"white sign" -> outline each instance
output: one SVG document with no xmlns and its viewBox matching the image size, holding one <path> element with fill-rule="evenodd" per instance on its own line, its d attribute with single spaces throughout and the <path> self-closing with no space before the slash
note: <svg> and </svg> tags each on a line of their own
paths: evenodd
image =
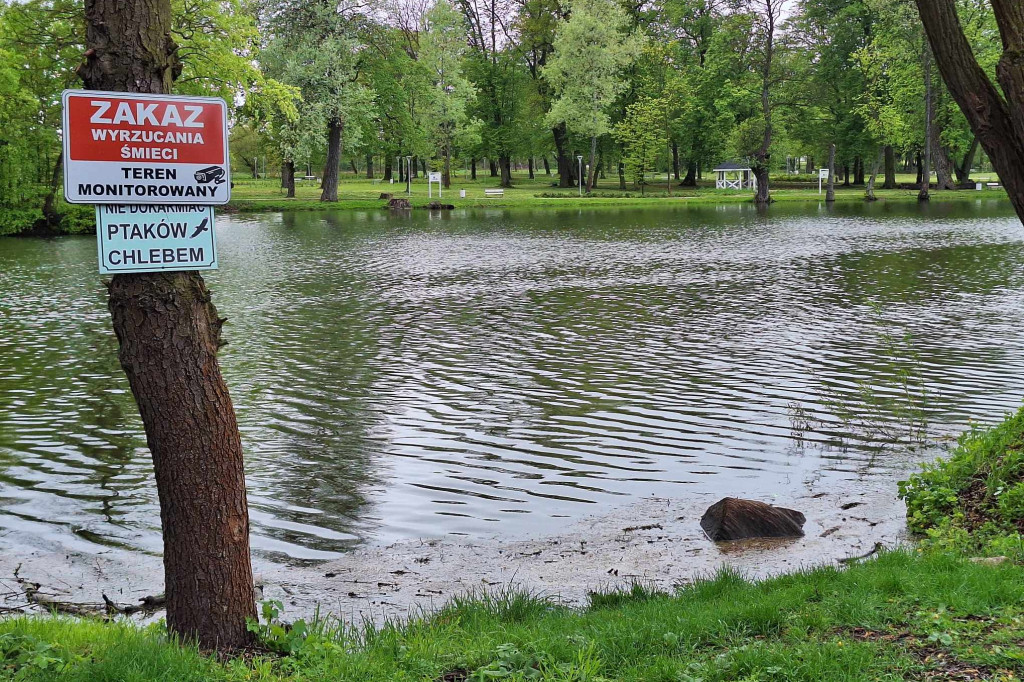
<svg viewBox="0 0 1024 682">
<path fill-rule="evenodd" d="M 822 191 L 822 182 L 823 180 L 827 181 L 829 177 L 830 173 L 829 168 L 819 168 L 819 195 Z"/>
<path fill-rule="evenodd" d="M 438 185 L 439 198 L 443 197 L 441 196 L 442 173 L 436 172 L 429 172 L 428 175 L 428 197 L 432 199 L 432 183 L 437 183 Z"/>
<path fill-rule="evenodd" d="M 227 106 L 223 99 L 80 90 L 65 90 L 63 94 L 63 114 L 64 188 L 66 201 L 72 203 L 115 204 L 154 204 L 219 205 L 230 200 L 230 166 L 228 152 Z"/>
<path fill-rule="evenodd" d="M 218 264 L 214 231 L 214 212 L 211 206 L 123 205 L 96 205 L 99 269 L 101 274 L 217 269 Z"/>
</svg>

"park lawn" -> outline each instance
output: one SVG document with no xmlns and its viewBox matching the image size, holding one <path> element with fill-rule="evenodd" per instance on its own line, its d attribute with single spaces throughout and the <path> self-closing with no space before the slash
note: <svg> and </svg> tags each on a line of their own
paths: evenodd
<svg viewBox="0 0 1024 682">
<path fill-rule="evenodd" d="M 821 568 L 753 583 L 727 571 L 664 596 L 641 589 L 593 598 L 589 609 L 577 611 L 513 591 L 489 597 L 460 599 L 435 615 L 402 625 L 348 630 L 321 624 L 288 655 L 253 654 L 222 663 L 191 648 L 168 643 L 158 628 L 51 617 L 13 617 L 0 622 L 0 673 L 24 680 L 350 680 L 354 682 L 408 680 L 455 682 L 461 680 L 637 681 L 826 680 L 978 679 L 1016 680 L 1024 673 L 1024 568 L 1017 564 L 981 565 L 949 554 L 894 551 L 845 569 Z M 278 637 L 278 646 L 288 647 L 287 637 Z"/>
<path fill-rule="evenodd" d="M 506 188 L 501 198 L 486 198 L 484 189 L 498 187 L 498 179 L 479 173 L 476 182 L 460 176 L 453 177 L 451 189 L 443 191 L 441 201 L 459 208 L 519 208 L 646 207 L 679 204 L 696 205 L 752 202 L 752 191 L 717 190 L 712 187 L 680 188 L 674 182 L 670 197 L 664 183 L 648 185 L 643 195 L 637 190 L 620 191 L 614 178 L 599 182 L 592 195 L 580 197 L 578 188 L 558 188 L 555 177 L 539 175 L 531 181 L 526 174 L 513 174 L 513 188 Z M 383 208 L 387 202 L 379 198 L 382 193 L 390 193 L 397 197 L 409 197 L 414 207 L 424 207 L 432 200 L 438 200 L 436 183 L 432 189 L 433 197 L 428 197 L 427 182 L 421 177 L 413 180 L 411 195 L 406 194 L 404 183 L 391 184 L 373 181 L 347 173 L 342 175 L 339 185 L 339 202 L 321 203 L 319 184 L 313 181 L 296 180 L 296 198 L 286 198 L 278 178 L 256 180 L 236 174 L 233 179 L 232 200 L 226 209 L 241 212 L 293 210 L 373 210 Z M 825 196 L 818 193 L 817 183 L 793 183 L 780 181 L 771 193 L 775 201 L 821 201 Z M 971 199 L 980 197 L 1001 198 L 1006 195 L 1002 189 L 982 190 L 932 191 L 932 199 L 936 201 Z M 875 195 L 882 201 L 917 201 L 917 190 L 877 190 Z M 836 201 L 863 201 L 864 187 L 836 187 Z M 899 183 L 912 183 L 914 176 L 896 176 Z M 459 195 L 464 188 L 467 196 L 463 199 Z"/>
</svg>

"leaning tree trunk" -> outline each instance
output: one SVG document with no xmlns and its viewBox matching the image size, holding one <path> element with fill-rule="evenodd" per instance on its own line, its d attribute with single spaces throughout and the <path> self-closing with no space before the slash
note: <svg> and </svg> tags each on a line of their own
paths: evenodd
<svg viewBox="0 0 1024 682">
<path fill-rule="evenodd" d="M 895 154 L 892 145 L 884 145 L 884 178 L 883 189 L 896 189 L 896 169 Z"/>
<path fill-rule="evenodd" d="M 1024 66 L 1019 55 L 1024 54 L 1024 7 L 1016 0 L 992 0 L 992 6 L 1003 42 L 1004 52 L 995 71 L 1005 97 L 995 87 L 978 63 L 960 24 L 955 0 L 917 0 L 918 9 L 938 66 L 950 92 L 962 110 L 993 164 L 1020 218 L 1024 221 Z"/>
<path fill-rule="evenodd" d="M 161 512 L 168 629 L 181 637 L 195 640 L 204 648 L 236 649 L 251 642 L 245 621 L 256 618 L 249 543 L 249 524 L 241 442 L 233 406 L 217 360 L 222 324 L 200 273 L 194 271 L 141 274 L 117 274 L 110 280 L 108 305 L 119 346 L 119 358 L 140 411 L 152 457 Z M 85 0 L 87 56 L 78 71 L 88 89 L 167 94 L 180 69 L 171 35 L 171 0 Z"/>
<path fill-rule="evenodd" d="M 286 194 L 287 198 L 295 198 L 295 168 L 293 160 L 289 160 L 282 163 L 282 184 L 287 192 Z"/>
<path fill-rule="evenodd" d="M 836 148 L 835 144 L 831 144 L 829 148 L 828 167 L 829 174 L 828 175 L 826 195 L 826 203 L 832 203 L 835 201 L 835 186 L 834 182 L 835 178 L 835 156 Z"/>
<path fill-rule="evenodd" d="M 339 169 L 342 147 L 342 133 L 343 125 L 340 119 L 335 118 L 329 122 L 328 131 L 328 143 L 327 156 L 323 173 L 321 201 L 326 202 L 338 202 Z"/>
</svg>

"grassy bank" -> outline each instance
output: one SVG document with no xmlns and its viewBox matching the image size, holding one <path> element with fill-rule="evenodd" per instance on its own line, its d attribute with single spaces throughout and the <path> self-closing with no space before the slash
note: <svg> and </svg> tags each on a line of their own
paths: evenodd
<svg viewBox="0 0 1024 682">
<path fill-rule="evenodd" d="M 670 194 L 663 183 L 648 186 L 643 194 L 636 190 L 619 191 L 614 179 L 602 181 L 591 195 L 580 197 L 578 189 L 552 187 L 553 178 L 541 175 L 531 180 L 526 174 L 515 174 L 512 188 L 504 189 L 502 197 L 488 198 L 483 190 L 498 188 L 498 179 L 481 174 L 476 182 L 464 177 L 454 177 L 451 189 L 443 191 L 443 202 L 459 208 L 524 208 L 545 210 L 559 208 L 645 208 L 657 206 L 734 204 L 752 202 L 752 191 L 715 190 L 712 183 L 703 183 L 699 188 L 683 188 L 674 183 Z M 347 173 L 341 177 L 338 202 L 321 203 L 318 182 L 297 180 L 296 196 L 288 199 L 277 178 L 255 180 L 235 174 L 231 203 L 219 210 L 240 213 L 295 210 L 348 210 L 381 211 L 387 203 L 379 197 L 383 192 L 410 198 L 413 207 L 425 207 L 429 202 L 427 184 L 423 178 L 413 179 L 411 195 L 405 194 L 405 185 L 373 181 Z M 39 197 L 13 207 L 0 207 L 0 235 L 29 233 L 41 221 L 42 189 Z M 65 234 L 94 231 L 92 206 L 72 205 L 59 201 L 56 208 L 61 219 L 51 232 Z M 794 182 L 789 176 L 773 180 L 773 198 L 779 202 L 817 202 L 823 199 L 815 182 Z M 1003 189 L 987 189 L 982 191 L 965 190 L 932 192 L 932 201 L 939 202 L 984 198 L 1005 198 Z M 879 190 L 875 193 L 882 202 L 917 202 L 917 191 L 910 189 Z M 838 187 L 835 200 L 841 203 L 864 201 L 864 187 Z M 897 177 L 899 183 L 909 186 L 915 179 L 910 175 Z M 467 193 L 465 199 L 460 196 L 462 189 Z M 436 200 L 437 187 L 432 190 Z"/>
<path fill-rule="evenodd" d="M 7 674 L 24 680 L 435 680 L 668 681 L 782 680 L 1017 679 L 1024 669 L 1024 569 L 1014 564 L 984 566 L 948 555 L 893 552 L 843 571 L 828 567 L 753 584 L 727 572 L 666 597 L 641 590 L 593 599 L 592 607 L 580 613 L 520 594 L 457 602 L 434 617 L 398 627 L 347 632 L 334 627 L 316 627 L 286 655 L 266 654 L 220 663 L 190 648 L 169 644 L 157 629 L 50 618 L 17 618 L 0 622 L 0 652 Z M 289 635 L 281 634 L 277 643 L 287 649 Z"/>
</svg>

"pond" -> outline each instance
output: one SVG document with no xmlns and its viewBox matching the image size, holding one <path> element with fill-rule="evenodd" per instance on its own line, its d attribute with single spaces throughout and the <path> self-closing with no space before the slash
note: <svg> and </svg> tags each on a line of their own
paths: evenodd
<svg viewBox="0 0 1024 682">
<path fill-rule="evenodd" d="M 680 498 L 711 492 L 769 499 L 778 491 L 903 475 L 916 460 L 933 454 L 883 447 L 868 428 L 834 418 L 834 400 L 896 390 L 887 335 L 917 354 L 929 396 L 918 405 L 932 440 L 960 432 L 972 420 L 990 422 L 1018 406 L 1024 389 L 1024 230 L 1005 201 L 912 205 L 776 205 L 762 216 L 746 205 L 668 209 L 523 212 L 478 209 L 445 215 L 323 212 L 219 217 L 220 270 L 207 275 L 221 313 L 229 319 L 221 362 L 238 411 L 246 455 L 255 552 L 287 561 L 331 558 L 361 544 L 434 536 L 525 538 L 644 497 Z M 91 237 L 0 241 L 0 552 L 160 552 L 158 508 L 141 423 L 119 365 Z"/>
</svg>

